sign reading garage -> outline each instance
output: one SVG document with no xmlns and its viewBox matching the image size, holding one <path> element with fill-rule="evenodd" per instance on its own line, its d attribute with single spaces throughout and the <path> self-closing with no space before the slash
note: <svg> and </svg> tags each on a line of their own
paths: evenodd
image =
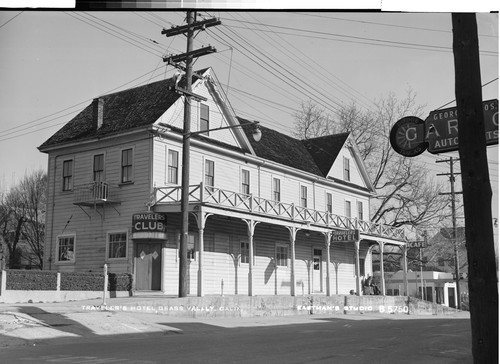
<svg viewBox="0 0 500 364">
<path fill-rule="evenodd" d="M 142 212 L 133 214 L 132 219 L 132 239 L 166 239 L 166 214 L 162 213 L 154 212 Z"/>
</svg>

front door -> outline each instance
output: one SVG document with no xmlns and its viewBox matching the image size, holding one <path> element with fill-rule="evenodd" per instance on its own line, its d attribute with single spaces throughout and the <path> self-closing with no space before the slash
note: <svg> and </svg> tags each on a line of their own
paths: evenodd
<svg viewBox="0 0 500 364">
<path fill-rule="evenodd" d="M 136 263 L 136 290 L 161 290 L 161 253 L 162 243 L 157 243 L 142 242 L 136 244 L 135 265 Z"/>
<path fill-rule="evenodd" d="M 316 292 L 321 292 L 322 290 L 322 249 L 313 249 L 313 291 Z"/>
</svg>

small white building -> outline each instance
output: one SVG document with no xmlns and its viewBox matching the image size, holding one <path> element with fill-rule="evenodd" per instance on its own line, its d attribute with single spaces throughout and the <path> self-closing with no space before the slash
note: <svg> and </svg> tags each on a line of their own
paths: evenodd
<svg viewBox="0 0 500 364">
<path fill-rule="evenodd" d="M 390 244 L 405 247 L 404 230 L 369 222 L 370 200 L 374 190 L 355 144 L 348 133 L 333 135 L 302 141 L 277 132 L 272 125 L 262 126 L 262 140 L 253 141 L 249 121 L 236 116 L 212 70 L 208 68 L 194 73 L 192 91 L 206 100 L 192 100 L 189 194 L 188 291 L 191 295 L 220 294 L 348 294 L 351 289 L 359 289 L 361 277 L 371 273 L 371 245 Z M 44 269 L 63 271 L 101 271 L 106 263 L 110 272 L 133 274 L 135 290 L 155 290 L 174 295 L 178 293 L 179 279 L 180 206 L 183 145 L 183 121 L 184 97 L 173 89 L 173 79 L 165 80 L 103 96 L 94 101 L 38 148 L 48 155 L 48 185 L 45 257 Z M 343 236 L 342 231 L 353 232 Z"/>
<path fill-rule="evenodd" d="M 411 271 L 407 272 L 408 286 L 408 292 L 404 292 L 403 271 L 396 272 L 388 272 L 385 274 L 386 290 L 386 295 L 396 296 L 399 295 L 418 297 L 428 301 L 454 308 L 457 308 L 457 295 L 456 284 L 452 273 L 432 271 L 415 272 Z"/>
</svg>

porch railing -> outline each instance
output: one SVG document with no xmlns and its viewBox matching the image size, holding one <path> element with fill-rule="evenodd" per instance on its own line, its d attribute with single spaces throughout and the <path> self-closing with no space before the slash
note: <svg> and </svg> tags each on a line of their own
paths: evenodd
<svg viewBox="0 0 500 364">
<path fill-rule="evenodd" d="M 356 229 L 365 234 L 401 240 L 405 240 L 404 229 L 343 216 L 338 215 L 324 211 L 320 211 L 292 204 L 274 201 L 246 194 L 220 189 L 199 184 L 189 186 L 189 203 L 203 203 L 268 216 L 284 218 L 294 221 L 307 221 L 312 224 L 343 229 Z M 176 204 L 180 202 L 181 198 L 181 186 L 155 187 L 154 199 L 153 204 Z"/>
</svg>

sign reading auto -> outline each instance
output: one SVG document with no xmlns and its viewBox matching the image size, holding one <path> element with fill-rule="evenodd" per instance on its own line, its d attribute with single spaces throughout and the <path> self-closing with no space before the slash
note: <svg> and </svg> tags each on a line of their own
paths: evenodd
<svg viewBox="0 0 500 364">
<path fill-rule="evenodd" d="M 151 212 L 144 212 L 140 213 L 133 214 L 132 220 L 132 233 L 166 233 L 166 215 L 161 213 Z"/>
<path fill-rule="evenodd" d="M 428 151 L 435 154 L 450 151 L 454 151 L 458 150 L 459 141 L 458 140 L 458 128 L 457 107 L 452 108 L 437 110 L 431 112 L 425 121 L 426 139 L 429 145 Z M 486 143 L 488 145 L 498 144 L 498 100 L 483 101 L 483 109 Z"/>
</svg>

